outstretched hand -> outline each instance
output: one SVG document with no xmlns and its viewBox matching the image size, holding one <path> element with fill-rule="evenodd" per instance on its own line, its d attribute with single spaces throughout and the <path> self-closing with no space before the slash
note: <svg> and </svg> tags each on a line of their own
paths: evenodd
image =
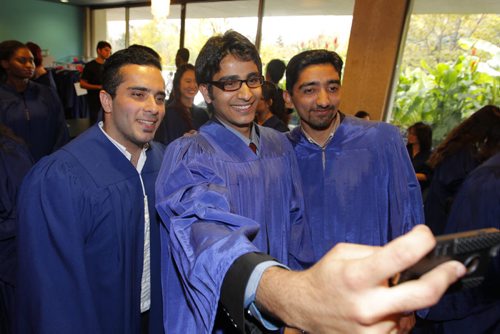
<svg viewBox="0 0 500 334">
<path fill-rule="evenodd" d="M 383 247 L 377 247 L 349 244 L 338 244 L 310 269 L 302 272 L 292 272 L 270 267 L 264 274 L 257 290 L 257 301 L 262 309 L 278 317 L 289 326 L 313 333 L 393 333 L 406 330 L 400 327 L 401 319 L 416 310 L 432 306 L 437 303 L 448 287 L 465 274 L 465 268 L 461 263 L 454 261 L 443 263 L 418 279 L 389 288 L 388 282 L 391 277 L 416 263 L 434 247 L 435 239 L 427 226 L 419 225 L 405 235 L 392 241 Z"/>
</svg>

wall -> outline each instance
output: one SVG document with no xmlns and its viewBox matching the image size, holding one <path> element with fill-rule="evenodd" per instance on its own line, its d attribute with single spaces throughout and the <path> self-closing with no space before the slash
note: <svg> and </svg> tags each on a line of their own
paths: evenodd
<svg viewBox="0 0 500 334">
<path fill-rule="evenodd" d="M 0 41 L 11 39 L 15 39 L 23 42 L 32 41 L 38 44 L 44 49 L 48 49 L 50 54 L 56 61 L 71 56 L 79 56 L 83 54 L 84 10 L 74 6 L 37 0 L 1 0 L 0 21 Z"/>
<path fill-rule="evenodd" d="M 354 9 L 352 26 L 343 78 L 341 110 L 348 114 L 355 114 L 359 109 L 369 112 L 373 120 L 382 120 L 385 112 L 388 108 L 393 81 L 394 72 L 397 64 L 401 40 L 403 36 L 407 14 L 411 0 L 356 0 Z"/>
</svg>

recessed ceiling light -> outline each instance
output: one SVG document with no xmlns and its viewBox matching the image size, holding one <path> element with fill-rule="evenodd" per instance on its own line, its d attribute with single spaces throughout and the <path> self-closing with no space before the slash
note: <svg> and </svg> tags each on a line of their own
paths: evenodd
<svg viewBox="0 0 500 334">
<path fill-rule="evenodd" d="M 68 0 L 59 0 L 64 3 L 68 3 L 70 1 Z"/>
</svg>

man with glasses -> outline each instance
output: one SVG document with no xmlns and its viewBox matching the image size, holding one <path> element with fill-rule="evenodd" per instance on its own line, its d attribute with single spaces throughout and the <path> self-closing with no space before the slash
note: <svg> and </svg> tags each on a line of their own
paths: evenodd
<svg viewBox="0 0 500 334">
<path fill-rule="evenodd" d="M 284 265 L 296 270 L 309 265 L 312 258 L 309 230 L 303 220 L 303 202 L 297 163 L 291 144 L 283 134 L 254 124 L 255 111 L 261 95 L 262 76 L 260 58 L 254 45 L 239 33 L 228 31 L 224 35 L 210 38 L 200 52 L 195 69 L 201 92 L 215 118 L 200 128 L 198 134 L 178 139 L 168 146 L 156 184 L 157 209 L 165 225 L 161 232 L 162 256 L 162 278 L 165 328 L 167 333 L 211 333 L 213 329 L 252 331 L 277 329 L 284 324 L 311 332 L 358 331 L 363 328 L 388 332 L 396 328 L 401 312 L 410 311 L 437 301 L 448 285 L 464 272 L 463 266 L 451 263 L 432 273 L 426 280 L 392 289 L 386 286 L 388 278 L 416 261 L 427 253 L 433 245 L 432 234 L 424 227 L 382 249 L 351 245 L 336 248 L 310 269 L 303 271 L 287 270 Z M 401 258 L 399 254 L 413 244 L 421 246 L 412 248 Z"/>
</svg>

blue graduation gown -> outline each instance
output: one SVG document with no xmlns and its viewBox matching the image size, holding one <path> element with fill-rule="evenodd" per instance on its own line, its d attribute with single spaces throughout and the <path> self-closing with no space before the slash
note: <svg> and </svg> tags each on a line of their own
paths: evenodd
<svg viewBox="0 0 500 334">
<path fill-rule="evenodd" d="M 372 245 L 382 245 L 411 229 L 416 224 L 423 223 L 422 200 L 419 186 L 407 152 L 397 128 L 383 122 L 368 122 L 352 117 L 344 117 L 333 138 L 324 149 L 310 142 L 304 135 L 299 127 L 295 128 L 289 136 L 295 150 L 302 178 L 307 220 L 311 227 L 316 261 L 322 257 L 328 250 L 339 242 L 358 243 Z"/>
<path fill-rule="evenodd" d="M 138 171 L 95 125 L 57 152 L 39 161 L 26 177 L 20 191 L 18 248 L 19 260 L 17 295 L 17 323 L 19 334 L 34 331 L 38 333 L 140 333 L 140 298 L 144 240 L 144 199 Z M 163 145 L 153 143 L 147 154 L 147 159 L 142 174 L 149 204 L 151 236 L 151 333 L 161 333 L 161 296 L 159 274 L 159 232 L 154 206 L 155 199 L 154 183 L 161 164 Z"/>
<path fill-rule="evenodd" d="M 30 81 L 27 88 L 22 94 L 15 91 L 13 87 L 4 83 L 0 83 L 0 122 L 12 129 L 15 134 L 23 139 L 27 145 L 35 161 L 38 161 L 40 158 L 53 152 L 68 142 L 69 138 L 67 126 L 64 118 L 64 114 L 62 106 L 56 91 L 44 85 Z"/>
<path fill-rule="evenodd" d="M 425 222 L 431 229 L 435 235 L 439 235 L 443 234 L 451 207 L 456 194 L 466 177 L 472 170 L 478 166 L 479 162 L 476 157 L 477 153 L 477 149 L 471 146 L 457 152 L 445 158 L 434 170 L 425 202 Z"/>
<path fill-rule="evenodd" d="M 16 249 L 16 240 L 17 216 L 16 212 L 17 202 L 17 194 L 23 178 L 32 166 L 33 162 L 31 155 L 25 146 L 9 138 L 0 135 L 0 320 L 0 333 L 9 333 L 11 325 L 14 320 L 14 299 L 15 273 L 17 260 Z"/>
<path fill-rule="evenodd" d="M 427 320 L 433 320 L 435 333 L 500 333 L 500 256 L 497 256 L 492 262 L 487 278 L 483 284 L 476 288 L 453 293 L 444 296 L 438 304 L 430 309 Z M 452 206 L 447 224 L 444 233 L 453 233 L 476 229 L 492 227 L 500 229 L 500 152 L 492 157 L 469 174 L 458 193 Z"/>
<path fill-rule="evenodd" d="M 168 145 L 156 186 L 157 196 L 157 209 L 166 227 L 161 230 L 162 250 L 162 282 L 164 291 L 165 327 L 167 333 L 210 333 L 214 324 L 222 282 L 229 268 L 238 257 L 251 252 L 263 252 L 294 268 L 299 268 L 304 263 L 312 260 L 307 228 L 303 220 L 303 205 L 299 174 L 293 149 L 285 136 L 271 129 L 258 126 L 260 134 L 260 156 L 256 156 L 237 136 L 218 123 L 210 122 L 200 128 L 200 133 L 194 136 L 180 138 Z M 175 266 L 165 261 L 171 253 L 175 261 Z"/>
</svg>

